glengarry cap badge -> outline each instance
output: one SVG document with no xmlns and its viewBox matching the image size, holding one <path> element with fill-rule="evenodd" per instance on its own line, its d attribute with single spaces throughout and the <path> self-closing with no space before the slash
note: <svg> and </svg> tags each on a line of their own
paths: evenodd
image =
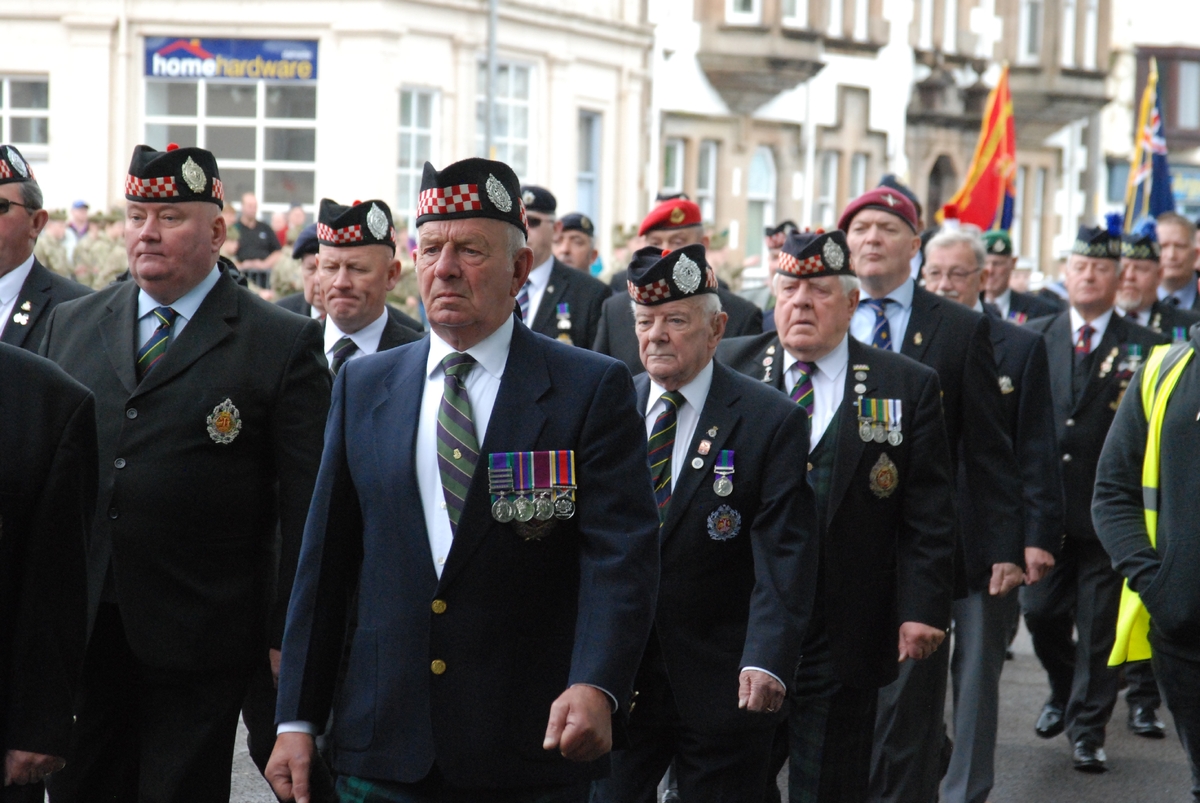
<svg viewBox="0 0 1200 803">
<path fill-rule="evenodd" d="M 688 256 L 682 255 L 677 261 L 674 267 L 672 277 L 675 283 L 684 294 L 692 294 L 700 285 L 702 274 L 698 264 Z"/>
<path fill-rule="evenodd" d="M 181 171 L 184 180 L 188 187 L 195 193 L 201 193 L 206 189 L 207 183 L 207 178 L 202 168 L 189 156 L 182 166 Z"/>
<path fill-rule="evenodd" d="M 242 424 L 239 411 L 230 399 L 226 399 L 216 406 L 207 418 L 208 433 L 214 442 L 223 445 L 227 445 L 233 442 L 241 430 Z"/>
<path fill-rule="evenodd" d="M 368 228 L 373 236 L 377 239 L 386 239 L 388 232 L 390 223 L 385 215 L 376 204 L 372 203 L 371 207 L 367 214 L 366 219 Z"/>
<path fill-rule="evenodd" d="M 11 146 L 6 146 L 7 157 L 15 170 L 24 178 L 29 178 L 29 170 L 21 155 L 14 150 Z"/>
<path fill-rule="evenodd" d="M 489 199 L 496 208 L 506 213 L 512 210 L 512 199 L 502 183 L 490 173 L 485 184 L 485 189 Z"/>
<path fill-rule="evenodd" d="M 830 239 L 825 241 L 822 252 L 825 261 L 833 270 L 841 270 L 845 261 L 845 256 L 841 247 L 834 240 Z"/>
</svg>

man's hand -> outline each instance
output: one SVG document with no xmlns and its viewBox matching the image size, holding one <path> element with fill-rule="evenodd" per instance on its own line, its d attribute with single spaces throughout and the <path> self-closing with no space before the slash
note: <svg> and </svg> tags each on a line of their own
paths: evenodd
<svg viewBox="0 0 1200 803">
<path fill-rule="evenodd" d="M 1055 557 L 1047 551 L 1036 547 L 1026 547 L 1024 551 L 1026 567 L 1026 584 L 1032 585 L 1044 578 L 1055 565 Z"/>
<path fill-rule="evenodd" d="M 570 687 L 559 696 L 552 705 L 543 745 L 545 750 L 558 749 L 565 758 L 574 761 L 594 761 L 612 750 L 612 708 L 610 698 L 596 687 L 579 684 Z"/>
<path fill-rule="evenodd" d="M 316 750 L 314 736 L 297 732 L 286 732 L 278 735 L 274 749 L 264 771 L 264 775 L 281 801 L 289 801 L 294 799 L 297 803 L 310 803 L 310 771 Z"/>
<path fill-rule="evenodd" d="M 1024 579 L 1022 568 L 1015 563 L 997 563 L 992 565 L 992 574 L 989 586 L 989 595 L 1003 597 L 1013 589 L 1021 585 Z"/>
<path fill-rule="evenodd" d="M 62 769 L 65 765 L 65 760 L 60 757 L 9 749 L 5 754 L 4 769 L 4 786 L 29 784 L 39 782 L 54 772 Z"/>
<path fill-rule="evenodd" d="M 767 673 L 752 669 L 747 669 L 740 672 L 739 683 L 739 708 L 755 712 L 773 713 L 778 711 L 783 702 L 786 690 L 776 679 Z"/>
<path fill-rule="evenodd" d="M 922 660 L 933 654 L 944 639 L 946 635 L 945 631 L 917 622 L 905 622 L 899 628 L 899 662 L 903 663 L 906 659 Z"/>
<path fill-rule="evenodd" d="M 269 649 L 269 664 L 275 688 L 278 688 L 279 679 L 281 664 L 281 650 L 273 649 Z"/>
</svg>

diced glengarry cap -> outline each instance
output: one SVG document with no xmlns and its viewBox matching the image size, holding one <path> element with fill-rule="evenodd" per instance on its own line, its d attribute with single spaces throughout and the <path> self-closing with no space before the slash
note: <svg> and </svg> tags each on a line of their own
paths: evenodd
<svg viewBox="0 0 1200 803">
<path fill-rule="evenodd" d="M 850 261 L 848 245 L 844 233 L 838 229 L 827 232 L 794 232 L 789 235 L 782 248 L 778 262 L 778 273 L 803 278 L 814 278 L 824 276 L 854 276 Z"/>
<path fill-rule="evenodd" d="M 396 251 L 396 234 L 390 209 L 383 200 L 357 201 L 351 206 L 340 205 L 327 197 L 320 202 L 316 235 L 320 245 L 339 247 L 352 247 L 370 245 L 384 245 Z"/>
<path fill-rule="evenodd" d="M 781 248 L 786 240 L 789 234 L 800 229 L 792 220 L 786 220 L 773 227 L 765 227 L 764 232 L 764 236 L 766 243 L 769 248 Z"/>
<path fill-rule="evenodd" d="M 692 201 L 682 197 L 678 197 L 662 202 L 649 213 L 640 225 L 638 233 L 640 237 L 652 231 L 662 229 L 675 229 L 701 225 L 702 221 L 701 211 L 698 205 Z"/>
<path fill-rule="evenodd" d="M 33 170 L 16 147 L 7 145 L 0 145 L 0 184 L 31 182 L 36 181 Z"/>
<path fill-rule="evenodd" d="M 489 218 L 509 222 L 528 236 L 528 223 L 519 183 L 515 174 L 509 166 L 501 162 L 476 158 L 471 158 L 451 164 L 440 172 L 429 163 L 425 162 L 415 224 L 418 228 L 427 221 L 475 218 Z"/>
<path fill-rule="evenodd" d="M 131 201 L 157 203 L 176 203 L 203 201 L 214 203 L 221 209 L 224 205 L 224 192 L 215 157 L 211 152 L 197 147 L 181 148 L 171 143 L 165 151 L 159 151 L 146 145 L 139 145 L 134 150 L 125 185 L 125 198 Z"/>
<path fill-rule="evenodd" d="M 693 244 L 671 251 L 664 251 L 650 245 L 635 252 L 629 265 L 627 286 L 630 296 L 636 303 L 644 305 L 655 305 L 703 294 L 717 292 L 717 279 L 714 269 L 707 263 L 705 246 L 699 244 Z"/>
</svg>

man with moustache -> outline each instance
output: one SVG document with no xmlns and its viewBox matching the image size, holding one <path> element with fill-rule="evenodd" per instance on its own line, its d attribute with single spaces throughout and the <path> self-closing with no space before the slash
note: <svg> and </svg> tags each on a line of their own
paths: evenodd
<svg viewBox="0 0 1200 803">
<path fill-rule="evenodd" d="M 1043 582 L 1026 589 L 1021 602 L 1037 656 L 1048 674 L 1051 691 L 1034 728 L 1039 736 L 1050 739 L 1065 730 L 1073 746 L 1073 766 L 1081 772 L 1100 773 L 1106 771 L 1105 735 L 1118 692 L 1117 671 L 1107 665 L 1115 637 L 1121 579 L 1096 535 L 1091 513 L 1097 462 L 1115 412 L 1137 368 L 1153 347 L 1166 339 L 1113 314 L 1120 277 L 1120 218 L 1116 216 L 1106 228 L 1080 227 L 1064 273 L 1070 308 L 1058 315 L 1030 321 L 1029 328 L 1042 334 L 1046 341 L 1065 502 L 1065 539 L 1056 565 Z"/>
<path fill-rule="evenodd" d="M 131 279 L 54 309 L 41 351 L 96 395 L 100 487 L 88 553 L 89 641 L 84 663 L 74 742 L 64 772 L 53 776 L 49 791 L 56 802 L 104 800 L 209 803 L 227 802 L 238 717 L 252 672 L 277 659 L 284 616 L 320 455 L 330 384 L 317 324 L 279 308 L 238 287 L 217 259 L 225 237 L 222 184 L 214 156 L 204 149 L 170 147 L 163 153 L 143 145 L 135 148 L 125 183 Z"/>
<path fill-rule="evenodd" d="M 879 689 L 894 680 L 905 665 L 935 656 L 949 626 L 954 545 L 953 480 L 936 372 L 908 358 L 859 343 L 848 334 L 859 293 L 844 235 L 838 232 L 792 234 L 784 244 L 774 285 L 779 332 L 723 341 L 718 359 L 786 394 L 811 417 L 808 475 L 816 497 L 821 543 L 816 603 L 801 652 L 803 657 L 789 687 L 791 707 L 787 728 L 777 735 L 772 770 L 776 774 L 790 753 L 789 785 L 792 800 L 815 800 L 821 803 L 860 803 L 867 798 Z"/>
<path fill-rule="evenodd" d="M 983 243 L 986 256 L 982 299 L 999 309 L 1001 319 L 1023 324 L 1029 319 L 1056 313 L 1061 308 L 1044 297 L 1018 291 L 1010 288 L 1010 280 L 1017 261 L 1008 231 L 994 229 L 983 233 Z"/>
<path fill-rule="evenodd" d="M 1197 292 L 1197 258 L 1200 248 L 1196 243 L 1196 225 L 1187 218 L 1174 212 L 1167 212 L 1158 216 L 1156 224 L 1156 238 L 1160 246 L 1160 262 L 1163 273 L 1158 292 L 1159 299 L 1174 306 L 1189 310 L 1200 310 L 1200 296 Z"/>
<path fill-rule="evenodd" d="M 599 255 L 595 245 L 595 228 L 590 218 L 582 213 L 570 213 L 559 220 L 556 226 L 557 233 L 554 243 L 554 256 L 565 266 L 590 274 L 590 270 Z"/>
<path fill-rule="evenodd" d="M 1116 301 L 1116 311 L 1128 321 L 1178 341 L 1187 340 L 1187 331 L 1191 325 L 1200 321 L 1200 313 L 1158 298 L 1157 292 L 1164 274 L 1160 258 L 1161 251 L 1153 225 L 1121 235 L 1121 269 Z"/>
<path fill-rule="evenodd" d="M 846 208 L 838 225 L 845 233 L 863 293 L 851 322 L 851 335 L 861 342 L 896 351 L 937 370 L 940 379 L 947 432 L 959 498 L 969 497 L 978 510 L 979 529 L 958 528 L 956 590 L 961 598 L 970 590 L 986 589 L 989 594 L 1001 596 L 1021 584 L 1025 549 L 1021 532 L 1019 472 L 1003 422 L 998 379 L 991 342 L 989 319 L 916 286 L 910 265 L 920 248 L 917 213 L 908 197 L 883 186 L 862 195 Z M 939 651 L 932 660 L 902 667 L 899 679 L 881 691 L 871 783 L 871 800 L 908 803 L 935 799 L 945 757 L 943 712 L 949 660 L 948 651 Z"/>
<path fill-rule="evenodd" d="M 1004 425 L 1013 445 L 1021 473 L 1021 530 L 1023 537 L 1026 584 L 1038 583 L 1053 567 L 1062 541 L 1063 505 L 1046 348 L 1039 334 L 994 319 L 990 332 L 999 378 Z M 1010 633 L 1019 616 L 1019 595 L 1014 591 L 997 595 L 981 585 L 970 588 L 966 597 L 955 600 L 953 608 L 953 649 L 950 668 L 953 685 L 953 751 L 939 797 L 947 803 L 985 803 L 994 783 L 994 757 L 998 722 L 999 684 Z M 966 228 L 941 231 L 926 244 L 925 288 L 980 312 L 985 312 L 979 292 L 988 281 L 984 244 L 976 230 Z M 964 529 L 973 530 L 982 526 L 972 499 L 960 490 L 957 502 Z M 981 577 L 978 554 L 967 554 L 967 576 Z"/>
</svg>

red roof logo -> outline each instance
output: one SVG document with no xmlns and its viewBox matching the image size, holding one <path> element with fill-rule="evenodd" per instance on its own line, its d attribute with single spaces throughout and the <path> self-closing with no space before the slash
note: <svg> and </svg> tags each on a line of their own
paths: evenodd
<svg viewBox="0 0 1200 803">
<path fill-rule="evenodd" d="M 212 59 L 213 55 L 201 47 L 198 39 L 188 40 L 180 39 L 158 50 L 156 55 L 167 56 L 182 51 L 201 59 Z"/>
</svg>

